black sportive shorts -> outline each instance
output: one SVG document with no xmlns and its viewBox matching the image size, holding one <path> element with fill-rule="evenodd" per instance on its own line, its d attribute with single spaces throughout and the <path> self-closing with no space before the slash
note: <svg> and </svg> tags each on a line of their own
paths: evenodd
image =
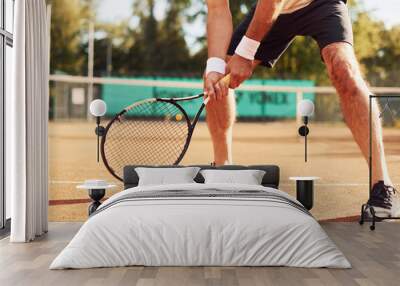
<svg viewBox="0 0 400 286">
<path fill-rule="evenodd" d="M 258 50 L 255 56 L 255 60 L 260 60 L 262 65 L 269 67 L 273 66 L 288 47 L 296 36 L 311 36 L 318 43 L 320 50 L 331 43 L 340 42 L 346 42 L 353 45 L 353 36 L 351 22 L 345 0 L 315 0 L 307 6 L 292 13 L 288 14 L 281 14 L 277 19 L 270 31 L 261 42 Z M 228 52 L 229 55 L 233 55 L 236 48 L 242 38 L 245 34 L 254 14 L 255 5 L 246 17 L 234 31 Z"/>
</svg>

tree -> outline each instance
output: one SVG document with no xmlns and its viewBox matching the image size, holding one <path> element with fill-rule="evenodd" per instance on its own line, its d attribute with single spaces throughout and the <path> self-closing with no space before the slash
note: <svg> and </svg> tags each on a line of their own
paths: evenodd
<svg viewBox="0 0 400 286">
<path fill-rule="evenodd" d="M 126 19 L 118 23 L 100 23 L 96 24 L 96 31 L 99 33 L 104 35 L 104 37 L 95 39 L 95 43 L 94 71 L 95 75 L 100 76 L 108 75 L 108 71 L 113 75 L 126 75 L 130 73 L 129 66 L 127 63 L 131 63 L 135 61 L 135 59 L 129 59 L 129 53 L 131 48 L 134 44 L 136 39 L 135 32 L 129 26 L 129 19 Z M 111 63 L 106 62 L 109 56 L 111 56 Z M 109 68 L 108 64 L 112 64 Z"/>
<path fill-rule="evenodd" d="M 85 15 L 84 8 L 80 0 L 55 0 L 50 2 L 52 6 L 51 42 L 50 63 L 50 69 L 51 73 L 58 71 L 73 74 L 80 74 L 84 63 L 84 57 L 81 52 L 81 20 Z"/>
<path fill-rule="evenodd" d="M 135 38 L 133 43 L 129 50 L 129 68 L 136 73 L 140 73 L 150 75 L 174 74 L 179 74 L 190 71 L 194 67 L 191 63 L 191 57 L 184 36 L 183 25 L 185 21 L 185 12 L 191 3 L 190 0 L 177 0 L 168 2 L 164 18 L 161 21 L 156 19 L 154 13 L 156 2 L 153 0 L 142 1 L 136 0 L 133 5 L 133 16 L 139 19 L 138 27 L 132 31 L 131 37 Z"/>
<path fill-rule="evenodd" d="M 364 59 L 364 63 L 368 68 L 368 77 L 374 85 L 393 86 L 397 86 L 399 82 L 398 76 L 400 68 L 400 24 L 399 26 L 395 26 L 381 33 L 380 45 L 379 49 L 374 56 L 369 57 Z"/>
<path fill-rule="evenodd" d="M 130 47 L 129 56 L 130 61 L 129 66 L 136 72 L 141 71 L 145 73 L 152 73 L 156 71 L 160 59 L 159 54 L 158 23 L 154 16 L 155 2 L 154 0 L 145 0 L 147 1 L 136 0 L 133 4 L 133 15 L 139 18 L 139 25 L 137 33 L 131 36 L 136 36 L 135 43 Z"/>
<path fill-rule="evenodd" d="M 367 12 L 360 12 L 357 16 L 353 23 L 354 39 L 355 47 L 355 51 L 358 58 L 361 62 L 363 64 L 366 59 L 369 59 L 377 56 L 377 54 L 381 47 L 382 43 L 382 33 L 385 29 L 384 24 L 381 22 L 373 20 Z"/>
<path fill-rule="evenodd" d="M 184 37 L 183 26 L 183 13 L 190 3 L 189 1 L 185 0 L 170 1 L 165 18 L 160 24 L 158 36 L 159 54 L 160 58 L 158 68 L 162 71 L 178 72 L 187 71 L 194 68 L 191 65 L 191 59 L 187 45 Z"/>
</svg>

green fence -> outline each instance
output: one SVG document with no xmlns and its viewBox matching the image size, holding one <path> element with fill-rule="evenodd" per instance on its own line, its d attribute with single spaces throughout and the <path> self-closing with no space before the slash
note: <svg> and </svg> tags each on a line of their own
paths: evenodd
<svg viewBox="0 0 400 286">
<path fill-rule="evenodd" d="M 237 107 L 237 113 L 238 117 L 243 119 L 260 118 L 296 118 L 296 93 L 278 92 L 252 91 L 236 91 Z M 113 116 L 124 108 L 132 103 L 143 99 L 155 97 L 184 97 L 198 94 L 202 92 L 201 89 L 189 88 L 163 87 L 133 86 L 124 85 L 104 84 L 101 91 L 101 97 L 107 104 L 107 116 Z M 246 81 L 246 84 L 251 84 L 271 86 L 294 86 L 307 87 L 314 86 L 314 81 L 294 80 L 261 80 L 254 79 Z M 182 104 L 189 116 L 194 116 L 198 109 L 202 99 L 186 102 Z M 157 80 L 180 81 L 200 83 L 200 79 L 164 78 L 157 78 Z M 314 100 L 315 96 L 313 93 L 305 93 L 304 98 Z"/>
</svg>

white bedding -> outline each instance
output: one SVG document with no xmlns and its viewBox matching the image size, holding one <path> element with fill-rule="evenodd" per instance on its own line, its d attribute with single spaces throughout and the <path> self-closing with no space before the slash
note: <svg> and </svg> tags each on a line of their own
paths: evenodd
<svg viewBox="0 0 400 286">
<path fill-rule="evenodd" d="M 350 264 L 313 217 L 296 207 L 274 197 L 286 198 L 298 205 L 299 203 L 285 193 L 275 189 L 251 185 L 207 184 L 194 184 L 137 187 L 126 190 L 113 196 L 101 205 L 97 213 L 88 219 L 65 249 L 61 252 L 51 264 L 50 269 L 108 267 L 134 265 L 157 266 L 203 266 L 207 265 L 222 266 L 280 266 L 350 268 Z M 207 193 L 211 189 L 222 191 L 265 191 L 272 199 L 237 197 L 195 197 L 185 196 L 179 197 L 143 198 L 127 200 L 121 198 L 145 194 L 136 192 L 172 191 L 176 190 Z"/>
</svg>

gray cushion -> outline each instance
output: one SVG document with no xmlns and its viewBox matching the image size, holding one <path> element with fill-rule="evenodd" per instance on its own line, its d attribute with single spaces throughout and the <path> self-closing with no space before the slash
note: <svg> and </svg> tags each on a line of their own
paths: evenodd
<svg viewBox="0 0 400 286">
<path fill-rule="evenodd" d="M 209 170 L 202 170 L 200 174 L 204 177 L 205 183 L 222 183 L 256 185 L 261 185 L 264 176 L 266 172 L 262 170 L 256 170 L 252 169 L 244 170 L 223 170 L 217 169 L 213 170 L 207 169 Z"/>
<path fill-rule="evenodd" d="M 197 167 L 173 168 L 154 168 L 138 167 L 134 169 L 137 175 L 138 173 L 139 179 L 138 185 L 140 186 L 155 185 L 176 184 L 195 183 L 194 179 L 201 168 Z"/>
</svg>

